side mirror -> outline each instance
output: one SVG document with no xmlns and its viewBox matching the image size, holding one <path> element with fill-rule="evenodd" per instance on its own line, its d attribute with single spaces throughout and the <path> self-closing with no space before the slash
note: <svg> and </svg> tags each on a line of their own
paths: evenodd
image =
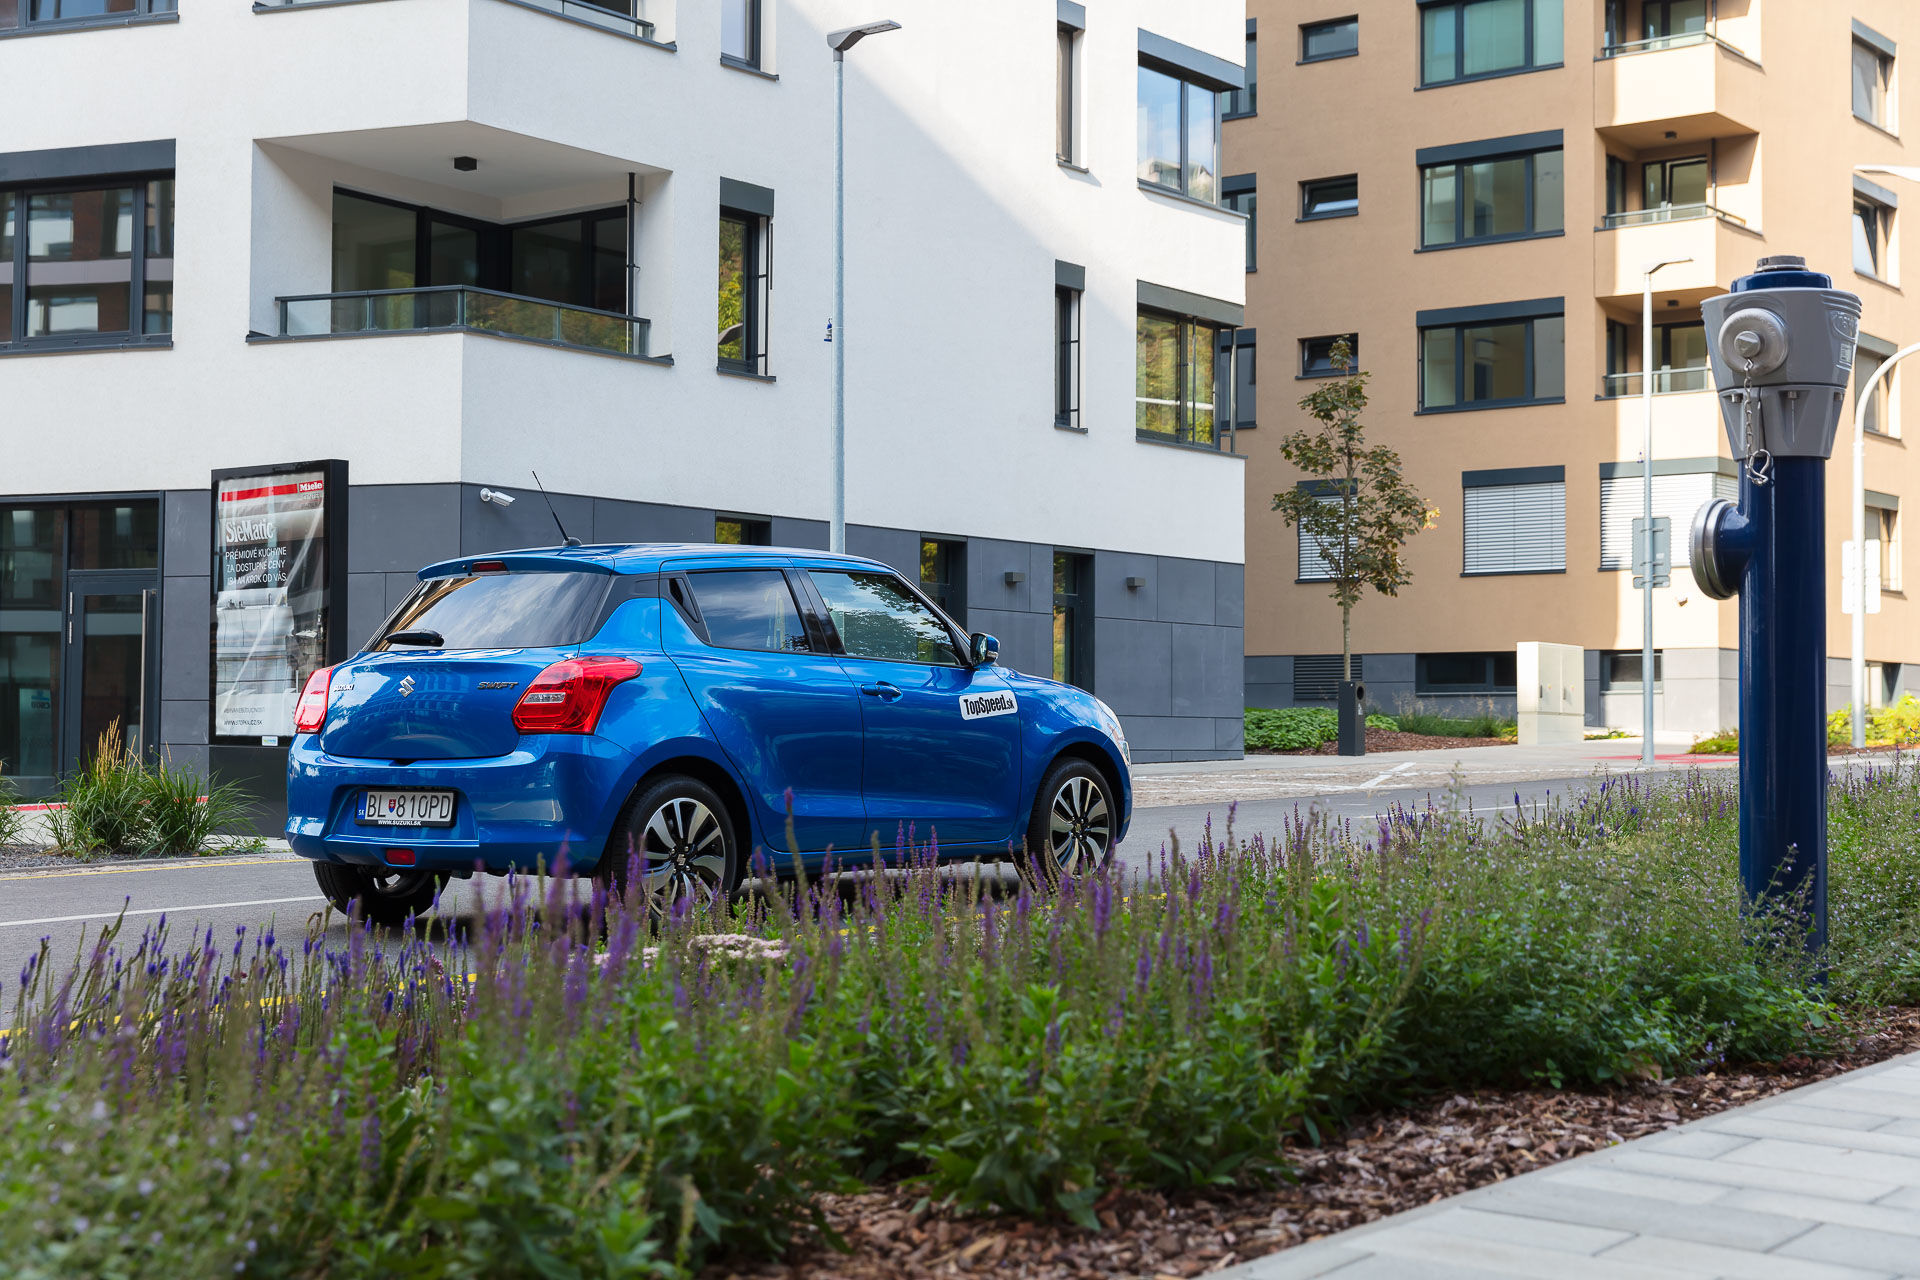
<svg viewBox="0 0 1920 1280">
<path fill-rule="evenodd" d="M 975 633 L 970 636 L 969 652 L 970 660 L 974 666 L 988 666 L 997 664 L 999 655 L 999 645 L 996 637 L 983 633 Z"/>
</svg>

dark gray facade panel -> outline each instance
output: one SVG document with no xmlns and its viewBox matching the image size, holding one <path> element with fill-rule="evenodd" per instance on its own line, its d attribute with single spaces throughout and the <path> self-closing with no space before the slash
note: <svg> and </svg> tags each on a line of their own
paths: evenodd
<svg viewBox="0 0 1920 1280">
<path fill-rule="evenodd" d="M 197 699 L 163 699 L 160 705 L 160 743 L 169 750 L 169 755 L 176 755 L 173 749 L 182 746 L 205 745 L 208 740 L 209 727 L 208 700 L 203 696 Z"/>
<path fill-rule="evenodd" d="M 919 536 L 906 531 L 849 525 L 847 532 L 848 554 L 876 559 L 918 582 L 920 543 Z"/>
<path fill-rule="evenodd" d="M 765 217 L 772 217 L 774 213 L 775 194 L 772 189 L 733 179 L 722 177 L 720 181 L 720 204 L 725 207 Z"/>
<path fill-rule="evenodd" d="M 1036 601 L 1051 614 L 1051 568 L 1047 569 L 1044 581 L 1035 581 L 1029 544 L 977 538 L 969 541 L 967 563 L 969 610 L 1034 612 Z M 1024 575 L 1018 583 L 1007 583 L 1006 576 L 1009 572 Z"/>
<path fill-rule="evenodd" d="M 1422 166 L 1484 159 L 1492 157 L 1545 150 L 1563 147 L 1563 130 L 1553 130 L 1416 149 L 1416 164 Z"/>
<path fill-rule="evenodd" d="M 1478 324 L 1551 315 L 1564 314 L 1565 297 L 1552 297 L 1509 302 L 1424 310 L 1415 313 L 1417 327 L 1465 324 Z"/>
<path fill-rule="evenodd" d="M 1237 715 L 1227 718 L 1220 718 L 1215 721 L 1216 730 L 1215 749 L 1231 757 L 1241 756 L 1244 751 L 1244 715 Z"/>
<path fill-rule="evenodd" d="M 1134 748 L 1136 756 L 1141 752 L 1213 752 L 1217 738 L 1216 719 L 1212 717 L 1163 715 L 1142 717 L 1126 720 L 1130 748 Z M 1226 806 L 1223 802 L 1220 807 L 1223 812 Z"/>
<path fill-rule="evenodd" d="M 442 484 L 351 486 L 348 505 L 349 572 L 380 571 L 414 573 L 424 565 L 460 555 L 460 485 Z"/>
<path fill-rule="evenodd" d="M 387 596 L 387 575 L 378 573 L 359 573 L 348 575 L 348 597 L 344 622 L 347 628 L 345 639 L 349 649 L 356 652 L 370 640 L 375 630 L 391 612 Z"/>
<path fill-rule="evenodd" d="M 1056 285 L 1077 291 L 1084 291 L 1086 284 L 1086 271 L 1084 266 L 1056 259 Z"/>
<path fill-rule="evenodd" d="M 969 623 L 973 630 L 993 635 L 1000 642 L 1000 663 L 1013 671 L 1050 678 L 1052 656 L 1050 615 L 984 609 L 976 605 L 969 605 Z"/>
<path fill-rule="evenodd" d="M 391 613 L 418 584 L 417 573 L 391 572 L 384 575 L 386 587 L 386 612 Z M 363 641 L 368 637 L 362 636 Z"/>
<path fill-rule="evenodd" d="M 830 526 L 824 521 L 775 516 L 771 520 L 771 533 L 773 546 L 821 550 L 828 549 Z M 917 581 L 917 569 L 913 575 Z"/>
<path fill-rule="evenodd" d="M 209 577 L 211 570 L 211 520 L 212 502 L 210 489 L 168 491 L 162 494 L 161 504 L 163 528 L 162 571 L 167 577 L 186 576 Z"/>
<path fill-rule="evenodd" d="M 1168 623 L 1170 660 L 1166 668 L 1171 713 L 1177 716 L 1227 717 L 1241 713 L 1244 704 L 1243 693 L 1234 680 L 1241 671 L 1244 657 L 1241 633 L 1234 629 L 1190 624 Z"/>
<path fill-rule="evenodd" d="M 200 700 L 203 708 L 210 694 L 212 617 L 209 578 L 203 574 L 197 579 L 186 577 L 166 579 L 159 601 L 161 634 L 160 695 L 162 699 Z"/>
<path fill-rule="evenodd" d="M 516 499 L 510 507 L 480 500 L 481 485 L 460 485 L 457 497 L 460 528 L 459 555 L 472 555 L 519 549 L 562 546 L 562 537 L 554 519 L 556 512 L 567 534 L 584 542 L 593 541 L 594 499 L 568 494 L 551 495 L 552 510 L 537 489 L 501 489 Z M 422 567 L 432 560 L 424 559 L 412 568 Z"/>
<path fill-rule="evenodd" d="M 1654 476 L 1708 473 L 1714 473 L 1733 477 L 1739 474 L 1739 464 L 1732 459 L 1713 457 L 1676 459 L 1656 459 L 1653 468 Z M 1637 461 L 1605 461 L 1599 464 L 1600 479 L 1631 477 L 1636 478 L 1642 475 L 1642 464 Z"/>
<path fill-rule="evenodd" d="M 683 507 L 597 498 L 593 502 L 593 541 L 597 543 L 660 542 L 710 543 L 714 535 L 714 512 L 710 509 Z"/>
<path fill-rule="evenodd" d="M 1462 488 L 1492 487 L 1510 485 L 1565 482 L 1565 469 L 1563 465 L 1473 470 L 1462 472 Z"/>
<path fill-rule="evenodd" d="M 1159 561 L 1157 603 L 1157 616 L 1162 621 L 1172 623 L 1200 622 L 1210 624 L 1215 616 L 1215 564 L 1210 562 L 1163 557 Z"/>
<path fill-rule="evenodd" d="M 1245 569 L 1243 564 L 1215 563 L 1215 625 L 1240 629 L 1244 627 L 1245 604 Z"/>
<path fill-rule="evenodd" d="M 1138 29 L 1138 51 L 1141 62 L 1167 70 L 1183 78 L 1219 92 L 1229 92 L 1244 87 L 1244 67 L 1204 51 L 1142 29 Z"/>
<path fill-rule="evenodd" d="M 191 769 L 205 777 L 211 774 L 211 751 L 207 745 L 182 743 L 170 747 L 168 751 L 168 763 L 176 769 Z M 205 703 L 200 705 L 200 714 L 204 723 L 205 713 Z M 263 834 L 278 836 L 280 831 L 268 831 Z"/>
<path fill-rule="evenodd" d="M 1096 686 L 1099 696 L 1123 716 L 1165 716 L 1173 713 L 1172 689 L 1169 674 L 1173 659 L 1173 627 L 1155 622 L 1107 618 L 1095 620 Z"/>
<path fill-rule="evenodd" d="M 175 142 L 171 139 L 5 153 L 0 153 L 0 184 L 51 182 L 73 179 L 173 169 L 175 165 Z"/>
<path fill-rule="evenodd" d="M 1098 617 L 1152 620 L 1157 618 L 1157 589 L 1159 558 L 1148 554 L 1106 552 L 1095 557 L 1095 610 Z M 1127 587 L 1128 578 L 1145 579 L 1139 588 Z"/>
<path fill-rule="evenodd" d="M 1243 325 L 1245 317 L 1243 304 L 1216 298 L 1146 281 L 1137 281 L 1137 305 L 1188 316 L 1231 327 Z"/>
</svg>

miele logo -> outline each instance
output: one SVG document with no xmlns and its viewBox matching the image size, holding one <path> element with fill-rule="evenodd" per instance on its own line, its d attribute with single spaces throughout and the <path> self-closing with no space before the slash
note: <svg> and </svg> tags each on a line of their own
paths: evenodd
<svg viewBox="0 0 1920 1280">
<path fill-rule="evenodd" d="M 415 688 L 415 683 L 410 674 L 401 680 L 397 687 L 402 697 L 410 697 Z"/>
<path fill-rule="evenodd" d="M 971 695 L 963 694 L 958 698 L 963 720 L 969 720 L 1017 713 L 1017 700 L 1011 692 L 996 692 L 988 694 Z"/>
<path fill-rule="evenodd" d="M 478 690 L 509 690 L 517 687 L 519 681 L 484 681 L 477 684 Z"/>
</svg>

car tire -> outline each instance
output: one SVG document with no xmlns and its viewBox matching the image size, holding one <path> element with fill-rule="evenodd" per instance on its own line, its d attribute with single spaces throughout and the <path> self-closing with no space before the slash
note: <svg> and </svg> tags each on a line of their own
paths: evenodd
<svg viewBox="0 0 1920 1280">
<path fill-rule="evenodd" d="M 645 904 L 651 916 L 665 917 L 680 898 L 691 898 L 697 906 L 726 906 L 739 884 L 742 861 L 734 823 L 728 807 L 712 786 L 696 778 L 678 774 L 659 777 L 642 786 L 627 804 L 593 876 L 611 898 L 627 896 L 630 867 L 641 874 L 637 900 Z"/>
<path fill-rule="evenodd" d="M 313 866 L 319 887 L 335 908 L 347 916 L 356 916 L 391 929 L 428 914 L 448 877 L 431 871 L 384 868 L 379 870 L 317 861 Z"/>
<path fill-rule="evenodd" d="M 1105 864 L 1112 855 L 1118 824 L 1118 808 L 1109 778 L 1088 760 L 1070 756 L 1058 758 L 1046 772 L 1037 791 L 1021 859 L 1022 867 L 1049 880 L 1089 874 Z"/>
</svg>

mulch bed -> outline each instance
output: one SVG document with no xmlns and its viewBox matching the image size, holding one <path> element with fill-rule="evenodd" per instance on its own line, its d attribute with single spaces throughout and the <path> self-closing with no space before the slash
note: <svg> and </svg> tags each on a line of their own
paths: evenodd
<svg viewBox="0 0 1920 1280">
<path fill-rule="evenodd" d="M 1489 747 L 1514 744 L 1499 738 L 1433 736 L 1372 728 L 1366 730 L 1367 753 L 1414 750 L 1448 750 L 1472 747 Z M 1316 748 L 1274 752 L 1252 750 L 1247 754 L 1337 755 L 1337 742 L 1326 742 Z"/>
<path fill-rule="evenodd" d="M 1831 1059 L 1788 1058 L 1783 1063 L 1628 1084 L 1604 1091 L 1475 1090 L 1368 1116 L 1327 1146 L 1294 1148 L 1300 1182 L 1279 1188 L 1179 1194 L 1127 1193 L 1110 1195 L 1098 1208 L 1104 1232 L 999 1217 L 959 1218 L 927 1205 L 909 1184 L 827 1199 L 824 1212 L 852 1249 L 845 1255 L 811 1241 L 784 1263 L 709 1268 L 704 1280 L 907 1280 L 988 1272 L 1031 1280 L 1084 1280 L 1114 1277 L 1188 1277 L 1208 1273 L 1429 1202 L 1662 1130 L 1920 1048 L 1920 1008 L 1886 1010 L 1858 1028 L 1854 1049 Z"/>
</svg>

